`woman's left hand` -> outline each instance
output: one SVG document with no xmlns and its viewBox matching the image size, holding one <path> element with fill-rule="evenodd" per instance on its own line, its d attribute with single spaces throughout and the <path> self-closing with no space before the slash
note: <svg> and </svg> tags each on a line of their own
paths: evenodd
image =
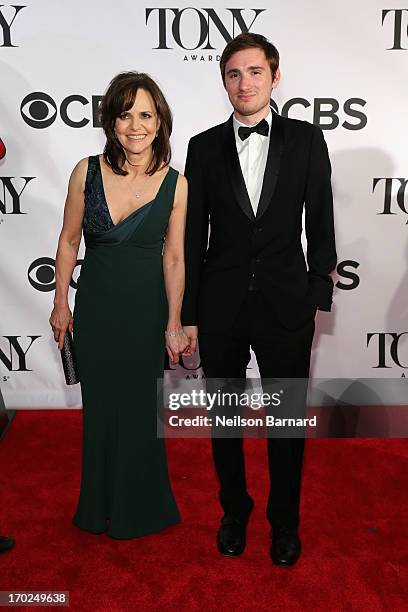
<svg viewBox="0 0 408 612">
<path fill-rule="evenodd" d="M 181 326 L 180 329 L 174 330 L 167 330 L 165 335 L 166 341 L 166 349 L 172 363 L 175 364 L 179 363 L 179 357 L 185 350 L 189 344 L 189 341 Z"/>
</svg>

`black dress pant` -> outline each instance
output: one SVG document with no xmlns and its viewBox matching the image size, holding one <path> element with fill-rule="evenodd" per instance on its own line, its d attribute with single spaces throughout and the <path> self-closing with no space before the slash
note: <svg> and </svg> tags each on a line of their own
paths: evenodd
<svg viewBox="0 0 408 612">
<path fill-rule="evenodd" d="M 283 328 L 258 290 L 249 291 L 236 319 L 227 331 L 219 333 L 199 332 L 199 344 L 201 360 L 206 378 L 222 378 L 245 379 L 247 366 L 250 360 L 250 347 L 254 350 L 261 378 L 307 378 L 309 374 L 311 348 L 314 331 L 314 318 L 300 328 L 292 331 Z M 267 509 L 267 518 L 273 527 L 283 526 L 294 527 L 299 526 L 299 511 L 304 438 L 268 438 L 267 443 L 270 483 L 270 488 Z M 230 438 L 220 438 L 212 437 L 212 444 L 214 461 L 220 484 L 219 499 L 225 513 L 245 522 L 248 518 L 254 502 L 247 491 L 242 437 Z"/>
</svg>

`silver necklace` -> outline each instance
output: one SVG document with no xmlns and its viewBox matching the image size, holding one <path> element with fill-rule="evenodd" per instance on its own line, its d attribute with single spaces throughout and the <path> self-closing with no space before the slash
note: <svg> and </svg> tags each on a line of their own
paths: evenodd
<svg viewBox="0 0 408 612">
<path fill-rule="evenodd" d="M 138 200 L 143 195 L 145 186 L 149 177 L 150 176 L 146 174 L 144 180 L 141 185 L 141 188 L 138 189 L 138 191 L 133 191 L 133 190 L 127 181 L 125 176 L 123 182 L 125 182 L 128 189 L 132 196 L 132 197 L 136 197 Z M 118 176 L 118 181 L 120 181 L 119 177 Z"/>
<path fill-rule="evenodd" d="M 143 188 L 142 191 L 134 192 L 135 197 L 138 199 L 140 198 L 143 193 Z M 148 177 L 148 175 L 147 174 L 142 184 L 142 187 L 144 187 L 147 181 Z M 128 186 L 130 191 L 133 193 L 129 185 Z"/>
</svg>

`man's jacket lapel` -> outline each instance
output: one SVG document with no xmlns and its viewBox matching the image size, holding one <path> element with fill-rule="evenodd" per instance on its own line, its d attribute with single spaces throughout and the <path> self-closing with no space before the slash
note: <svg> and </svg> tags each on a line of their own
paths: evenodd
<svg viewBox="0 0 408 612">
<path fill-rule="evenodd" d="M 246 187 L 245 181 L 242 172 L 236 146 L 232 115 L 228 121 L 223 124 L 223 152 L 228 174 L 233 192 L 238 204 L 247 217 L 253 222 L 255 218 Z"/>
<path fill-rule="evenodd" d="M 275 189 L 279 173 L 284 141 L 283 124 L 281 117 L 277 113 L 273 112 L 271 131 L 268 154 L 263 183 L 257 213 L 256 220 L 260 219 L 267 209 L 272 199 Z"/>
</svg>

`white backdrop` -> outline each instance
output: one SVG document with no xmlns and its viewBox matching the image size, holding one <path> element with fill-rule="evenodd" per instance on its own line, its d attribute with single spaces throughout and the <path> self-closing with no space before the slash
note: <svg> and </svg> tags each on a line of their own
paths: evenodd
<svg viewBox="0 0 408 612">
<path fill-rule="evenodd" d="M 102 151 L 104 141 L 101 129 L 93 126 L 92 102 L 102 95 L 110 79 L 121 70 L 135 69 L 148 72 L 161 86 L 174 113 L 173 166 L 182 171 L 189 137 L 227 118 L 231 110 L 220 79 L 218 59 L 229 35 L 237 35 L 244 27 L 267 36 L 280 50 L 282 81 L 273 98 L 282 114 L 320 124 L 323 129 L 332 160 L 336 229 L 339 260 L 333 313 L 319 313 L 312 362 L 313 376 L 323 378 L 402 378 L 408 370 L 407 183 L 408 171 L 407 123 L 408 1 L 396 0 L 388 10 L 380 0 L 366 0 L 356 3 L 349 0 L 265 2 L 261 5 L 249 3 L 212 2 L 213 9 L 203 9 L 201 3 L 165 2 L 144 3 L 127 0 L 88 2 L 27 1 L 23 7 L 4 0 L 0 12 L 0 138 L 7 150 L 0 164 L 0 383 L 7 407 L 54 407 L 81 406 L 80 389 L 65 386 L 60 360 L 48 323 L 53 297 L 54 261 L 69 173 L 80 158 Z M 191 371 L 180 367 L 177 375 L 184 376 Z M 197 362 L 185 363 L 190 370 Z M 76 293 L 70 289 L 71 304 Z"/>
</svg>

